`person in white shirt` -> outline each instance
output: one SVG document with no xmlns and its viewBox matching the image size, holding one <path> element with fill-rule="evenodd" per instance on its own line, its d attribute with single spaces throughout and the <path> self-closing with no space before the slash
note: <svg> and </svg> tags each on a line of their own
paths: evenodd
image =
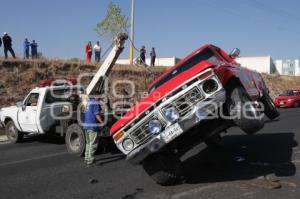
<svg viewBox="0 0 300 199">
<path fill-rule="evenodd" d="M 94 48 L 95 58 L 95 62 L 99 63 L 101 58 L 101 48 L 100 43 L 98 40 L 94 47 L 93 50 Z"/>
</svg>

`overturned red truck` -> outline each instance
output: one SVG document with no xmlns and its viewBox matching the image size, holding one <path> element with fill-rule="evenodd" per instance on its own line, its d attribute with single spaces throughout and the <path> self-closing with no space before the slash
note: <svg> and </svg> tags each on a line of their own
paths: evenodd
<svg viewBox="0 0 300 199">
<path fill-rule="evenodd" d="M 111 127 L 111 134 L 118 148 L 127 156 L 127 160 L 134 164 L 142 164 L 145 170 L 158 184 L 167 185 L 177 183 L 182 177 L 179 157 L 192 147 L 202 142 L 217 146 L 221 138 L 219 134 L 235 124 L 248 134 L 253 134 L 264 127 L 263 115 L 273 119 L 280 116 L 271 98 L 267 87 L 261 75 L 239 65 L 234 59 L 240 53 L 239 49 L 234 49 L 229 55 L 221 49 L 213 45 L 205 45 L 189 55 L 158 78 L 149 88 L 149 94 L 132 108 Z"/>
</svg>

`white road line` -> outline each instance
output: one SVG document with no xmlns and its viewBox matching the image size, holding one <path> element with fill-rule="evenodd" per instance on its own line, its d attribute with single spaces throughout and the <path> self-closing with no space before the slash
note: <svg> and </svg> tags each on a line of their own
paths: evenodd
<svg viewBox="0 0 300 199">
<path fill-rule="evenodd" d="M 45 159 L 57 156 L 68 154 L 67 152 L 60 152 L 62 153 L 58 153 L 42 156 L 36 157 L 22 160 L 14 161 L 0 164 L 0 167 L 5 166 L 16 164 L 28 162 L 36 160 Z"/>
</svg>

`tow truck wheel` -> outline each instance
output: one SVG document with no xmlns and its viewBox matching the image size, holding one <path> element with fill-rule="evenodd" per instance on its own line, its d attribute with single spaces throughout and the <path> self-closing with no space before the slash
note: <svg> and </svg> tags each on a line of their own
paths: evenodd
<svg viewBox="0 0 300 199">
<path fill-rule="evenodd" d="M 82 128 L 79 124 L 73 124 L 69 126 L 66 132 L 65 140 L 67 149 L 70 154 L 79 156 L 83 156 L 85 151 L 85 137 L 84 132 Z"/>
<path fill-rule="evenodd" d="M 277 109 L 274 103 L 272 98 L 271 98 L 267 92 L 264 92 L 261 101 L 263 103 L 264 107 L 264 111 L 267 117 L 272 120 L 278 117 L 280 114 Z"/>
<path fill-rule="evenodd" d="M 252 101 L 243 87 L 239 86 L 237 86 L 231 91 L 229 103 L 229 111 L 230 115 L 237 126 L 239 126 L 246 134 L 250 134 L 250 135 L 255 133 L 264 127 L 263 115 L 262 114 L 258 109 L 257 105 Z"/>
<path fill-rule="evenodd" d="M 9 142 L 14 143 L 16 143 L 21 142 L 24 136 L 24 134 L 17 129 L 13 121 L 9 121 L 6 125 L 5 130 L 6 135 L 9 141 Z"/>
<path fill-rule="evenodd" d="M 174 157 L 174 155 L 160 154 L 153 154 L 145 159 L 142 164 L 144 169 L 149 176 L 157 183 L 164 186 L 173 185 L 179 182 L 182 178 L 180 166 L 181 163 L 179 158 Z"/>
</svg>

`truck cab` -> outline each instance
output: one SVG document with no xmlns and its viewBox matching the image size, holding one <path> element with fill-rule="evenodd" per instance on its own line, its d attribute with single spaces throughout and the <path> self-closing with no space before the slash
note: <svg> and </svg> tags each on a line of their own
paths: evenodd
<svg viewBox="0 0 300 199">
<path fill-rule="evenodd" d="M 1 123 L 5 126 L 7 135 L 10 142 L 14 142 L 13 143 L 21 141 L 24 135 L 29 134 L 45 134 L 50 132 L 53 133 L 58 133 L 56 128 L 59 123 L 59 117 L 63 111 L 63 107 L 70 104 L 70 97 L 76 93 L 83 91 L 82 86 L 78 85 L 46 85 L 48 86 L 37 87 L 31 90 L 24 100 L 16 103 L 16 105 L 8 107 L 2 108 L 0 111 L 0 117 Z"/>
</svg>

